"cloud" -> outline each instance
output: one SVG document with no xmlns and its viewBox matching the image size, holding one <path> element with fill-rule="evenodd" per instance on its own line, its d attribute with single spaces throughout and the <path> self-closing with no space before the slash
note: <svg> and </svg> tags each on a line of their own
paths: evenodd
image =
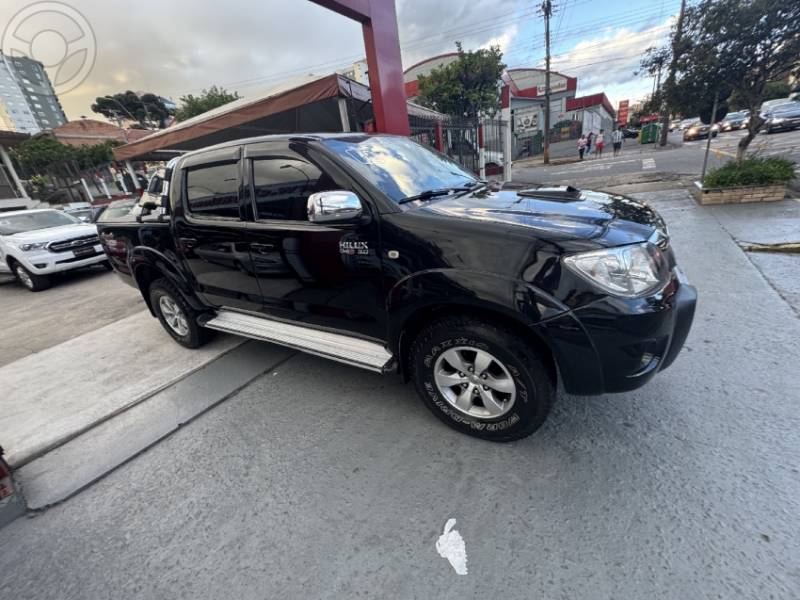
<svg viewBox="0 0 800 600">
<path fill-rule="evenodd" d="M 91 25 L 96 39 L 97 59 L 92 71 L 82 85 L 60 97 L 69 119 L 85 115 L 97 118 L 89 109 L 96 97 L 127 90 L 148 91 L 176 99 L 214 85 L 221 85 L 250 98 L 282 80 L 309 73 L 326 74 L 364 57 L 363 35 L 359 24 L 307 0 L 255 2 L 251 0 L 226 0 L 221 4 L 199 3 L 195 0 L 139 0 L 132 2 L 85 0 L 67 0 Z M 398 16 L 405 66 L 433 55 L 454 50 L 454 40 L 461 40 L 468 49 L 495 43 L 507 46 L 518 32 L 513 22 L 514 14 L 525 6 L 525 0 L 450 0 L 444 3 L 425 0 L 398 0 Z M 3 14 L 13 15 L 33 0 L 3 0 Z"/>
<path fill-rule="evenodd" d="M 640 60 L 647 48 L 661 45 L 665 42 L 672 23 L 672 17 L 661 24 L 638 31 L 628 29 L 604 30 L 600 35 L 581 41 L 570 50 L 555 57 L 552 62 L 552 68 L 567 75 L 578 77 L 579 94 L 592 93 L 588 90 L 601 91 L 612 86 L 618 88 L 624 84 L 640 83 L 641 77 L 633 73 L 639 69 Z"/>
<path fill-rule="evenodd" d="M 505 30 L 502 34 L 491 38 L 479 46 L 482 48 L 488 48 L 491 46 L 499 46 L 501 51 L 505 53 L 518 34 L 518 25 L 513 24 Z"/>
</svg>

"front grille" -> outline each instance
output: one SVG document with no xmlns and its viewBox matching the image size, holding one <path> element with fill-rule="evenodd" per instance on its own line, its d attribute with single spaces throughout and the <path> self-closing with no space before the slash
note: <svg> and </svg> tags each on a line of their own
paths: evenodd
<svg viewBox="0 0 800 600">
<path fill-rule="evenodd" d="M 53 252 L 61 252 L 79 250 L 87 247 L 91 247 L 99 243 L 99 237 L 95 234 L 63 241 L 50 243 L 47 248 Z"/>
</svg>

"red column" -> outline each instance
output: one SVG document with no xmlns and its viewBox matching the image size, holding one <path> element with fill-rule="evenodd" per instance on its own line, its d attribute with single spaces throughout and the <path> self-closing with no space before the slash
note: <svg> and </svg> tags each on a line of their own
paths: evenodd
<svg viewBox="0 0 800 600">
<path fill-rule="evenodd" d="M 377 131 L 408 136 L 410 133 L 396 14 L 394 1 L 386 0 L 370 0 L 371 19 L 362 23 L 373 108 Z"/>
<path fill-rule="evenodd" d="M 443 133 L 443 129 L 441 121 L 437 121 L 435 131 L 435 146 L 438 151 L 443 152 L 444 150 Z"/>
<path fill-rule="evenodd" d="M 410 135 L 397 23 L 395 4 L 394 0 L 311 0 L 320 5 L 362 23 L 376 131 L 404 135 Z"/>
</svg>

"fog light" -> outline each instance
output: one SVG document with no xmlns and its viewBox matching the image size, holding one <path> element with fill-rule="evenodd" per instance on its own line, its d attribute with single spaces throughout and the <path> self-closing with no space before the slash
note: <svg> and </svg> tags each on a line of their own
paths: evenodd
<svg viewBox="0 0 800 600">
<path fill-rule="evenodd" d="M 48 265 L 45 263 L 37 263 L 33 265 L 37 268 L 44 268 Z"/>
</svg>

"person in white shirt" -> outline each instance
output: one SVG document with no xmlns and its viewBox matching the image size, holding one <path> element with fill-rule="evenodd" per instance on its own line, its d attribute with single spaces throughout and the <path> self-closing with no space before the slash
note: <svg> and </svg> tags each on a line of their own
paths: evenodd
<svg viewBox="0 0 800 600">
<path fill-rule="evenodd" d="M 595 142 L 596 156 L 601 159 L 604 147 L 604 129 L 600 129 L 599 133 L 595 136 Z"/>
<path fill-rule="evenodd" d="M 619 152 L 620 154 L 624 136 L 623 135 L 622 129 L 619 127 L 612 132 L 613 156 L 616 157 Z"/>
</svg>

